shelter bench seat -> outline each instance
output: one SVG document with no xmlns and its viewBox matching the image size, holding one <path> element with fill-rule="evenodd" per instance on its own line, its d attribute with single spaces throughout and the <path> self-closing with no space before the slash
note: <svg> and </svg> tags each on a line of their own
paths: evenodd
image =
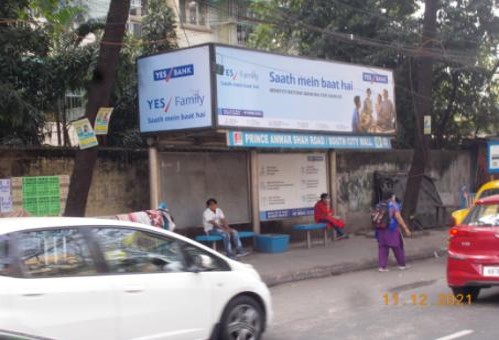
<svg viewBox="0 0 499 340">
<path fill-rule="evenodd" d="M 294 231 L 306 231 L 307 241 L 307 248 L 311 248 L 311 237 L 310 232 L 314 230 L 323 230 L 324 243 L 324 247 L 327 247 L 327 224 L 325 223 L 315 223 L 311 224 L 304 224 L 294 225 L 293 228 Z"/>
<path fill-rule="evenodd" d="M 207 243 L 212 242 L 212 248 L 217 251 L 216 245 L 216 241 L 222 241 L 222 237 L 217 235 L 200 235 L 195 237 L 195 240 L 199 242 L 205 242 Z M 247 238 L 254 238 L 256 235 L 256 233 L 251 231 L 238 231 L 239 237 L 240 239 Z"/>
</svg>

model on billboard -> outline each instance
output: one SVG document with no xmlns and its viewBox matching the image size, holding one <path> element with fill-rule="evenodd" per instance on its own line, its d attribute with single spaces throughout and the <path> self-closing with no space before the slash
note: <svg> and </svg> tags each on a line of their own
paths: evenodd
<svg viewBox="0 0 499 340">
<path fill-rule="evenodd" d="M 360 113 L 361 103 L 360 96 L 355 96 L 354 99 L 354 103 L 355 107 L 353 112 L 352 121 L 352 131 L 355 132 L 359 132 L 361 131 L 360 126 Z"/>
<path fill-rule="evenodd" d="M 384 133 L 388 130 L 394 130 L 395 126 L 395 117 L 394 106 L 392 102 L 389 98 L 389 94 L 387 89 L 383 89 L 383 100 L 381 104 L 381 110 L 380 115 L 378 118 L 378 124 Z"/>
<path fill-rule="evenodd" d="M 382 95 L 380 94 L 378 94 L 376 98 L 376 100 L 374 112 L 375 112 L 374 121 L 378 122 L 379 119 L 381 115 L 382 105 Z"/>
<path fill-rule="evenodd" d="M 364 99 L 363 106 L 361 114 L 361 130 L 364 132 L 368 132 L 370 127 L 373 125 L 373 118 L 372 114 L 373 112 L 373 108 L 371 96 L 371 90 L 369 87 L 366 91 L 366 98 Z"/>
<path fill-rule="evenodd" d="M 359 95 L 354 97 L 354 103 L 355 107 L 353 112 L 352 121 L 352 132 L 357 133 L 394 133 L 395 129 L 395 112 L 393 103 L 389 98 L 389 94 L 387 89 L 383 89 L 383 94 L 378 94 L 373 108 L 371 97 L 372 93 L 370 87 L 366 91 L 366 98 L 364 99 L 362 109 Z"/>
</svg>

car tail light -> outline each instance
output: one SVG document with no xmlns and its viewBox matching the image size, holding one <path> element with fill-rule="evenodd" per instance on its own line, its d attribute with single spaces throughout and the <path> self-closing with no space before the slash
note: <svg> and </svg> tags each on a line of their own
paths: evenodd
<svg viewBox="0 0 499 340">
<path fill-rule="evenodd" d="M 471 233 L 469 231 L 453 227 L 449 230 L 449 234 L 450 238 L 457 237 L 466 237 L 471 236 Z"/>
</svg>

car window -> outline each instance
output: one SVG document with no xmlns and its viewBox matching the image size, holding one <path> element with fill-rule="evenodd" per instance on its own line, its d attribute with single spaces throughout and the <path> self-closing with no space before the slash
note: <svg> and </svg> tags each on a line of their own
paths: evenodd
<svg viewBox="0 0 499 340">
<path fill-rule="evenodd" d="M 42 230 L 35 231 L 21 232 L 17 234 L 18 246 L 18 251 L 20 256 L 22 273 L 24 277 L 30 277 L 34 278 L 43 277 L 78 276 L 93 275 L 97 273 L 94 261 L 83 236 L 77 229 L 66 229 Z"/>
<path fill-rule="evenodd" d="M 488 204 L 486 205 L 480 205 L 474 206 L 468 215 L 463 222 L 463 224 L 471 226 L 499 226 L 499 204 Z"/>
<path fill-rule="evenodd" d="M 93 230 L 93 234 L 99 244 L 102 253 L 111 273 L 137 273 L 180 272 L 185 270 L 183 257 L 178 244 L 175 239 L 170 238 L 155 234 L 134 229 L 124 228 L 102 227 Z"/>
<path fill-rule="evenodd" d="M 499 188 L 492 188 L 494 189 L 489 189 L 482 192 L 480 196 L 480 200 L 481 199 L 494 195 L 498 195 L 499 193 Z"/>
<path fill-rule="evenodd" d="M 226 271 L 230 270 L 230 268 L 226 261 L 221 258 L 206 251 L 196 246 L 186 242 L 181 242 L 182 249 L 185 253 L 185 257 L 187 265 L 192 270 L 194 266 L 198 266 L 197 270 L 206 271 Z M 201 267 L 194 262 L 196 262 L 195 258 L 200 255 L 206 256 L 211 259 L 211 263 L 210 267 L 204 267 L 206 268 Z"/>
<path fill-rule="evenodd" d="M 3 276 L 8 276 L 11 274 L 10 271 L 10 266 L 11 266 L 8 248 L 8 237 L 5 235 L 0 235 L 0 275 Z"/>
</svg>

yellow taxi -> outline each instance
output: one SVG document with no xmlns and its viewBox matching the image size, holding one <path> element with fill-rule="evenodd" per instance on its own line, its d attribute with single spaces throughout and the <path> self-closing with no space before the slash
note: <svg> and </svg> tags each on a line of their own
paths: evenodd
<svg viewBox="0 0 499 340">
<path fill-rule="evenodd" d="M 473 199 L 473 201 L 468 208 L 457 210 L 451 213 L 453 225 L 459 225 L 467 215 L 471 207 L 475 205 L 475 202 L 479 200 L 490 196 L 499 194 L 499 180 L 494 180 L 488 182 L 481 186 Z"/>
</svg>

